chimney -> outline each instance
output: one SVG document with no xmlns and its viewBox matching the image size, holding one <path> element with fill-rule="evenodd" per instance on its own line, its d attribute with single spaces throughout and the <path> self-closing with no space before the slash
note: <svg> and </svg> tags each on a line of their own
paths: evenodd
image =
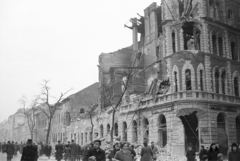
<svg viewBox="0 0 240 161">
<path fill-rule="evenodd" d="M 137 18 L 133 18 L 132 21 L 132 26 L 133 40 L 133 51 L 137 51 L 138 49 L 138 35 L 137 22 Z"/>
</svg>

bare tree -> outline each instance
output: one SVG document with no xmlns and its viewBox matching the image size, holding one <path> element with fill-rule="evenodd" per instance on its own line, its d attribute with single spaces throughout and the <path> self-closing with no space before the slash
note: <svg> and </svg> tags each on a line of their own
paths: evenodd
<svg viewBox="0 0 240 161">
<path fill-rule="evenodd" d="M 27 107 L 26 103 L 27 105 L 27 100 L 25 96 L 24 96 L 20 99 L 20 103 L 23 107 L 21 111 L 20 109 L 19 111 L 24 114 L 27 120 L 28 126 L 30 132 L 31 138 L 33 141 L 33 137 L 34 129 L 36 124 L 35 119 L 35 113 L 37 109 L 36 106 L 37 108 L 38 102 L 38 98 L 33 99 L 31 102 L 31 103 L 27 109 L 26 105 Z"/>
<path fill-rule="evenodd" d="M 60 95 L 55 102 L 56 103 L 51 104 L 50 101 L 50 89 L 51 89 L 48 83 L 50 82 L 47 80 L 43 80 L 43 83 L 41 85 L 41 93 L 39 97 L 39 98 L 43 106 L 38 106 L 39 110 L 43 112 L 46 116 L 48 119 L 47 131 L 46 140 L 46 144 L 48 144 L 48 142 L 50 134 L 52 122 L 54 115 L 57 110 L 60 110 L 61 101 L 65 98 L 64 97 L 71 89 L 66 91 L 65 93 L 61 93 Z"/>
<path fill-rule="evenodd" d="M 130 79 L 131 80 L 134 76 L 138 75 L 154 65 L 159 63 L 162 61 L 160 60 L 156 61 L 142 69 L 137 68 L 135 67 L 137 62 L 138 58 L 136 55 L 135 57 L 132 65 L 126 68 L 127 70 L 128 71 L 123 74 L 122 80 L 119 80 L 121 81 L 115 83 L 104 91 L 102 94 L 103 94 L 103 98 L 109 103 L 111 108 L 112 108 L 112 124 L 110 134 L 111 139 L 111 143 L 113 143 L 114 138 L 115 124 L 115 115 L 118 109 L 121 105 L 124 97 L 128 89 L 131 85 Z M 112 93 L 113 89 L 114 88 L 119 85 L 123 86 L 122 87 L 122 90 L 119 97 L 117 101 L 113 103 L 112 101 L 113 97 Z"/>
<path fill-rule="evenodd" d="M 85 114 L 87 114 L 85 116 L 89 117 L 89 118 L 91 122 L 91 135 L 90 140 L 92 143 L 93 139 L 93 131 L 94 127 L 93 120 L 92 121 L 93 116 L 95 113 L 95 109 L 97 108 L 98 104 L 94 104 L 93 106 L 90 106 L 88 110 L 86 110 L 82 109 L 84 108 L 80 109 L 80 113 Z"/>
</svg>

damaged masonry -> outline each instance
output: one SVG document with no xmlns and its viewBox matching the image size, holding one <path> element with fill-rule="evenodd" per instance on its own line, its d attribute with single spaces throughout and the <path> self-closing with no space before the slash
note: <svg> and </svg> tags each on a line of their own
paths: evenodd
<svg viewBox="0 0 240 161">
<path fill-rule="evenodd" d="M 155 142 L 159 150 L 159 158 L 169 156 L 173 158 L 184 159 L 188 147 L 192 147 L 193 151 L 199 152 L 201 145 L 209 147 L 211 143 L 217 143 L 222 154 L 226 156 L 232 143 L 240 143 L 240 22 L 240 1 L 236 0 L 162 0 L 160 6 L 154 3 L 144 9 L 144 14 L 130 19 L 131 25 L 125 25 L 125 29 L 132 30 L 132 45 L 110 53 L 102 53 L 99 57 L 99 82 L 92 85 L 64 100 L 61 105 L 61 110 L 56 113 L 55 119 L 51 132 L 51 143 L 56 144 L 58 139 L 65 143 L 73 139 L 82 146 L 88 145 L 94 139 L 102 139 L 104 148 L 109 149 L 108 144 L 117 141 L 127 141 L 137 146 L 142 145 L 143 141 Z M 37 113 L 41 127 L 34 135 L 37 142 L 44 141 L 44 129 L 47 124 L 41 114 Z"/>
</svg>

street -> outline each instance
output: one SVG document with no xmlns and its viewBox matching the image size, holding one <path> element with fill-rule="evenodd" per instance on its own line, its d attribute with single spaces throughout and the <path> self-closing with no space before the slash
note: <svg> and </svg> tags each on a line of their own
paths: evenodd
<svg viewBox="0 0 240 161">
<path fill-rule="evenodd" d="M 56 161 L 54 157 L 52 156 L 49 160 L 47 157 L 43 156 L 42 156 L 40 157 L 39 157 L 38 161 Z M 6 153 L 2 154 L 4 153 L 0 153 L 0 161 L 4 161 L 8 160 L 6 159 L 7 157 Z M 13 157 L 12 161 L 20 161 L 21 155 L 19 154 L 15 157 Z"/>
</svg>

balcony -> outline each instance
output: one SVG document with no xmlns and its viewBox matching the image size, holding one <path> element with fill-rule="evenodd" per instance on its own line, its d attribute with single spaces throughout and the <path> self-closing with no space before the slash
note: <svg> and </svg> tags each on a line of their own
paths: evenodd
<svg viewBox="0 0 240 161">
<path fill-rule="evenodd" d="M 156 96 L 155 100 L 151 97 L 142 99 L 138 108 L 136 104 L 130 103 L 126 105 L 121 106 L 120 111 L 122 113 L 134 111 L 138 109 L 150 108 L 154 106 L 159 106 L 164 104 L 173 102 L 178 101 L 208 101 L 216 104 L 217 103 L 228 103 L 234 105 L 239 105 L 240 103 L 240 97 L 238 97 L 230 95 L 226 95 L 215 93 L 211 93 L 200 91 L 182 91 L 178 92 L 165 95 L 160 95 Z"/>
</svg>

